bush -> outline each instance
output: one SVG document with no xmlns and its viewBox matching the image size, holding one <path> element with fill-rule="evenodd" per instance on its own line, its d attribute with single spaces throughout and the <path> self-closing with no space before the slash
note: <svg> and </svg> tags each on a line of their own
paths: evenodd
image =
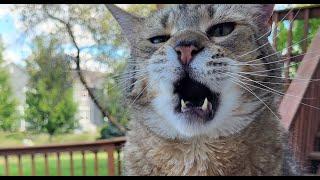
<svg viewBox="0 0 320 180">
<path fill-rule="evenodd" d="M 100 139 L 109 139 L 115 137 L 120 137 L 125 135 L 125 134 L 119 131 L 118 128 L 116 128 L 113 124 L 109 123 L 106 124 L 108 125 L 104 125 L 106 126 L 102 128 L 100 132 L 101 136 Z"/>
</svg>

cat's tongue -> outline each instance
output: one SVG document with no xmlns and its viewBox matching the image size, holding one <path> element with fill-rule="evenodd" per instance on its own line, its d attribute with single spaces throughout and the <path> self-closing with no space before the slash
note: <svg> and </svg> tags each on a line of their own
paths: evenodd
<svg viewBox="0 0 320 180">
<path fill-rule="evenodd" d="M 210 103 L 206 97 L 201 107 L 199 106 L 197 106 L 188 101 L 183 101 L 185 100 L 181 99 L 181 111 L 182 113 L 191 112 L 189 113 L 194 113 L 203 118 L 205 118 L 209 117 L 212 112 L 212 106 L 211 101 Z"/>
</svg>

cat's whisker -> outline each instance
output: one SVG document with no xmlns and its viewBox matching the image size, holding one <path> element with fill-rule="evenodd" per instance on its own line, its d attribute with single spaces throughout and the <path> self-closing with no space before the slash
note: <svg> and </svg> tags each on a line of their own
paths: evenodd
<svg viewBox="0 0 320 180">
<path fill-rule="evenodd" d="M 145 70 L 132 70 L 134 71 L 130 71 L 123 73 L 121 73 L 117 75 L 112 77 L 113 78 L 119 79 L 120 78 L 121 80 L 122 77 L 126 77 L 130 75 L 134 75 L 145 74 L 149 71 Z"/>
<path fill-rule="evenodd" d="M 291 78 L 276 76 L 267 75 L 263 74 L 259 74 L 247 72 L 238 72 L 241 74 L 245 74 L 257 76 L 266 77 L 272 78 L 283 79 L 295 80 L 304 81 L 311 81 L 309 82 L 316 81 L 320 81 L 320 79 L 314 79 L 310 78 L 312 79 L 296 78 L 298 77 Z"/>
<path fill-rule="evenodd" d="M 135 74 L 137 75 L 133 75 L 129 76 L 128 74 L 128 76 L 117 79 L 114 79 L 115 83 L 120 84 L 118 83 L 127 82 L 133 79 L 134 78 L 138 78 L 143 77 L 146 75 L 144 74 Z"/>
<path fill-rule="evenodd" d="M 137 100 L 147 88 L 149 88 L 153 83 L 148 82 L 148 83 L 141 91 L 135 98 L 133 101 L 129 106 L 130 107 L 132 107 Z M 156 83 L 156 81 L 153 82 Z"/>
<path fill-rule="evenodd" d="M 303 56 L 309 54 L 318 54 L 319 52 L 314 51 L 312 52 L 313 51 L 304 53 L 289 57 L 281 59 L 281 60 L 269 62 L 264 63 L 250 64 L 247 62 L 242 63 L 242 62 L 235 64 L 230 64 L 230 66 L 256 66 L 263 65 L 274 64 L 287 61 L 288 60 L 296 57 Z M 259 60 L 265 58 L 263 57 L 263 58 L 256 59 L 254 60 Z"/>
<path fill-rule="evenodd" d="M 110 78 L 121 78 L 121 77 L 126 75 L 130 75 L 134 73 L 139 73 L 148 72 L 145 70 L 129 70 L 131 71 L 123 72 L 110 76 L 107 77 Z"/>
<path fill-rule="evenodd" d="M 269 69 L 260 71 L 252 71 L 249 73 L 255 73 L 270 72 L 271 71 L 284 69 L 290 67 L 295 66 L 295 64 L 293 64 L 286 66 L 287 67 L 283 66 L 278 68 Z M 320 57 L 320 55 L 317 56 L 313 58 L 317 58 Z M 319 61 L 319 59 L 315 59 L 313 60 Z M 304 63 L 303 61 L 302 63 Z"/>
<path fill-rule="evenodd" d="M 239 83 L 234 81 L 230 79 L 230 81 L 238 85 L 243 88 L 249 92 L 253 95 L 260 101 L 266 106 L 264 107 L 267 107 L 272 114 L 279 120 L 277 121 L 281 121 L 280 119 L 270 107 L 260 98 L 258 98 L 260 97 L 256 95 L 250 88 L 243 84 L 244 83 L 240 81 L 238 81 L 244 85 L 239 84 Z"/>
<path fill-rule="evenodd" d="M 242 57 L 250 54 L 257 51 L 258 50 L 265 46 L 269 44 L 269 41 L 264 44 L 255 49 L 245 53 L 237 57 L 236 59 L 238 59 Z M 295 19 L 299 13 L 299 11 L 302 9 L 300 8 L 299 8 L 296 14 L 292 20 L 290 20 L 290 23 L 292 23 Z M 276 38 L 281 34 L 276 34 L 278 35 L 274 38 Z"/>
<path fill-rule="evenodd" d="M 247 83 L 240 81 L 244 84 L 246 84 L 255 88 L 257 88 L 268 92 L 273 93 L 279 96 L 283 96 L 282 97 L 286 95 L 297 98 L 300 98 L 296 100 L 299 101 L 300 103 L 301 104 L 312 108 L 318 110 L 320 110 L 320 108 L 315 106 L 312 106 L 312 105 L 301 102 L 300 101 L 300 99 L 318 99 L 316 98 L 306 98 L 295 96 L 288 94 L 284 94 L 280 95 L 282 94 L 277 94 L 274 92 L 260 87 Z M 237 79 L 236 77 L 235 79 Z"/>
<path fill-rule="evenodd" d="M 116 82 L 116 84 L 109 89 L 108 90 L 114 89 L 112 88 L 119 86 L 117 87 L 122 87 L 122 85 L 126 85 L 128 82 L 129 80 L 130 82 L 131 78 L 127 79 L 124 79 L 118 82 Z M 135 76 L 135 78 L 139 78 L 144 77 L 144 75 L 139 75 L 141 76 Z M 144 78 L 143 79 L 148 79 L 146 78 L 148 77 Z M 139 80 L 140 81 L 142 79 Z"/>
<path fill-rule="evenodd" d="M 290 48 L 304 41 L 310 39 L 308 38 L 312 38 L 315 36 L 313 35 L 309 35 L 311 36 L 306 36 L 308 37 L 304 38 L 301 40 L 293 44 L 292 45 L 285 48 L 281 50 L 276 52 L 260 58 L 246 62 L 247 63 L 255 62 L 265 58 L 280 54 L 281 54 L 283 50 Z"/>
<path fill-rule="evenodd" d="M 129 81 L 133 78 L 137 78 L 145 76 L 145 74 L 136 75 L 138 74 L 134 75 L 129 76 L 129 74 L 127 77 L 123 77 L 119 79 L 115 79 L 115 82 L 118 83 L 126 81 Z"/>
<path fill-rule="evenodd" d="M 124 84 L 124 87 L 120 87 L 122 91 L 125 91 L 130 88 L 134 85 L 136 85 L 136 84 L 141 82 L 147 79 L 148 78 L 144 78 L 140 79 L 131 84 L 129 84 L 131 85 L 126 87 L 127 84 Z"/>
<path fill-rule="evenodd" d="M 270 87 L 262 84 L 257 81 L 254 80 L 245 76 L 240 75 L 236 73 L 228 73 L 228 72 L 225 74 L 229 74 L 229 75 L 234 77 L 233 75 L 239 76 L 243 78 L 247 79 L 247 81 L 250 81 L 260 85 L 266 88 L 275 93 L 278 95 L 282 95 L 282 96 L 286 95 L 285 93 L 281 92 Z M 288 96 L 299 98 L 306 99 L 317 99 L 315 98 L 305 98 L 298 96 L 297 96 L 287 93 Z M 252 85 L 253 86 L 259 88 L 260 88 L 260 87 Z M 261 89 L 263 89 L 262 87 Z"/>
</svg>

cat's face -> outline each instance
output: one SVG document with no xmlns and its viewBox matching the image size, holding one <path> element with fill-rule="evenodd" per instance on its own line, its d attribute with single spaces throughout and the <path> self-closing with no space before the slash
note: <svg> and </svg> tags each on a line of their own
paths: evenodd
<svg viewBox="0 0 320 180">
<path fill-rule="evenodd" d="M 270 50 L 266 52 L 257 48 L 266 41 L 269 28 L 268 21 L 271 16 L 273 5 L 178 5 L 158 12 L 147 18 L 137 18 L 123 12 L 113 6 L 108 7 L 119 22 L 132 47 L 132 61 L 128 62 L 132 73 L 130 75 L 134 81 L 130 82 L 133 87 L 132 93 L 135 115 L 143 117 L 145 124 L 158 134 L 172 138 L 181 137 L 193 137 L 199 135 L 205 135 L 213 137 L 224 136 L 237 132 L 248 125 L 255 118 L 255 114 L 264 109 L 264 101 L 254 95 L 261 97 L 268 93 L 248 85 L 254 84 L 248 78 L 261 82 L 270 80 L 263 76 L 248 76 L 247 73 L 268 74 L 268 68 L 275 68 L 275 64 L 269 66 L 263 65 L 265 53 L 273 53 L 268 43 L 263 49 Z M 246 65 L 247 61 L 257 65 Z M 271 96 L 266 101 L 271 100 Z"/>
</svg>

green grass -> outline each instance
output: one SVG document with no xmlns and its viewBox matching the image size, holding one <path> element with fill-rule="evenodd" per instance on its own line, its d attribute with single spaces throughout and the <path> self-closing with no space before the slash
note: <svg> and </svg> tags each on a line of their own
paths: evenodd
<svg viewBox="0 0 320 180">
<path fill-rule="evenodd" d="M 107 154 L 103 152 L 98 153 L 99 175 L 103 176 L 108 175 Z M 69 154 L 61 154 L 61 172 L 63 176 L 67 176 L 71 175 L 70 166 L 70 158 Z M 95 176 L 94 167 L 94 154 L 89 152 L 86 156 L 86 175 L 91 176 Z M 41 176 L 45 175 L 45 161 L 43 156 L 39 155 L 35 157 L 36 171 L 36 176 Z M 82 175 L 82 155 L 79 153 L 75 153 L 73 157 L 74 163 L 74 175 L 78 175 L 78 176 Z M 29 156 L 23 156 L 22 159 L 23 175 L 28 176 L 32 176 L 31 157 Z M 9 157 L 9 168 L 10 176 L 15 175 L 19 175 L 18 166 L 18 157 Z M 49 170 L 50 176 L 54 176 L 58 175 L 57 172 L 57 160 L 55 155 L 49 155 Z M 4 162 L 4 158 L 0 158 L 0 176 L 5 175 Z M 116 163 L 117 162 L 116 157 L 118 156 L 114 155 Z M 116 171 L 117 173 L 117 168 Z"/>
<path fill-rule="evenodd" d="M 1 132 L 0 130 L 0 148 L 15 147 L 24 146 L 23 141 L 25 139 L 31 139 L 35 146 L 39 145 L 58 144 L 72 143 L 83 142 L 91 142 L 96 140 L 99 136 L 99 134 L 87 134 L 89 133 L 83 134 L 70 134 L 56 135 L 52 137 L 52 141 L 51 142 L 49 141 L 50 137 L 46 134 L 38 134 L 27 132 L 28 133 L 20 132 L 16 132 L 12 133 L 6 132 Z"/>
</svg>

